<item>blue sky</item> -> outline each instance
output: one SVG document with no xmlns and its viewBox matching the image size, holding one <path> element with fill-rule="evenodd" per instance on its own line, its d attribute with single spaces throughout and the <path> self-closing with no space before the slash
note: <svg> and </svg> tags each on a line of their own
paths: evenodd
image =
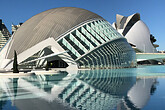
<svg viewBox="0 0 165 110">
<path fill-rule="evenodd" d="M 39 13 L 52 8 L 63 7 L 77 7 L 86 9 L 98 14 L 104 18 L 112 24 L 116 19 L 116 14 L 120 14 L 125 16 L 129 16 L 130 15 L 138 12 L 141 16 L 141 20 L 145 22 L 145 23 L 149 28 L 151 33 L 156 37 L 157 41 L 156 43 L 160 45 L 159 50 L 165 50 L 165 35 L 164 37 L 165 27 L 165 0 L 0 0 L 0 19 L 3 19 L 3 21 L 6 25 L 9 30 L 11 30 L 11 24 L 17 24 L 20 22 L 24 22 L 33 16 Z"/>
</svg>

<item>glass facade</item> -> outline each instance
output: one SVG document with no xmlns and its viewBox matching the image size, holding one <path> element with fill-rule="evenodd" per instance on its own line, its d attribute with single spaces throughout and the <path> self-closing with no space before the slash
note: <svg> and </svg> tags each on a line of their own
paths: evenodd
<svg viewBox="0 0 165 110">
<path fill-rule="evenodd" d="M 96 20 L 92 20 L 76 28 L 71 31 L 66 35 L 57 41 L 62 48 L 69 51 L 68 53 L 75 61 L 78 65 L 79 68 L 91 68 L 89 69 L 101 68 L 105 69 L 106 68 L 120 68 L 131 67 L 135 66 L 135 52 L 127 42 L 126 39 L 121 36 L 106 20 L 102 19 L 98 19 Z"/>
</svg>

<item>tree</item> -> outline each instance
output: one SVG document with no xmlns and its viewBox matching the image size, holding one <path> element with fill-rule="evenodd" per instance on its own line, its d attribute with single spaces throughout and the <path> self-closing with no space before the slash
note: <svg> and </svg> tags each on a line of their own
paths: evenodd
<svg viewBox="0 0 165 110">
<path fill-rule="evenodd" d="M 156 41 L 155 37 L 151 34 L 150 35 L 150 40 L 153 45 L 154 41 L 155 43 Z"/>
<path fill-rule="evenodd" d="M 13 73 L 19 73 L 17 61 L 17 54 L 15 50 L 14 51 L 14 55 L 13 68 Z"/>
<path fill-rule="evenodd" d="M 49 65 L 47 60 L 47 63 L 45 67 L 45 70 L 48 71 L 49 69 Z"/>
</svg>

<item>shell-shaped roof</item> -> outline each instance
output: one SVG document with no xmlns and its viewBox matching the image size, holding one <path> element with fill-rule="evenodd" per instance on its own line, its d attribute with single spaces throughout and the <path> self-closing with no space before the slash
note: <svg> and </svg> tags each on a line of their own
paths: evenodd
<svg viewBox="0 0 165 110">
<path fill-rule="evenodd" d="M 34 16 L 28 20 L 18 29 L 14 35 L 12 40 L 13 40 L 11 48 L 8 55 L 8 58 L 12 58 L 13 56 L 13 51 L 16 50 L 18 54 L 40 42 L 50 37 L 57 38 L 62 34 L 64 33 L 75 26 L 87 20 L 93 19 L 96 18 L 103 18 L 98 15 L 94 13 L 84 9 L 72 7 L 62 7 L 60 8 L 56 8 L 45 11 Z"/>
<path fill-rule="evenodd" d="M 131 20 L 136 21 L 136 22 L 140 20 L 140 14 L 138 13 L 134 13 L 136 14 L 133 14 L 127 17 L 117 14 L 116 16 L 116 20 L 117 28 L 120 29 L 125 29 L 125 28 L 127 25 Z"/>
</svg>

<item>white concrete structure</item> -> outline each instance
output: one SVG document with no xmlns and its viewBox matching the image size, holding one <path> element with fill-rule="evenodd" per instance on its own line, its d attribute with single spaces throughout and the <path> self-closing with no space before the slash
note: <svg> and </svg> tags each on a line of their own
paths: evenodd
<svg viewBox="0 0 165 110">
<path fill-rule="evenodd" d="M 147 26 L 144 22 L 140 20 L 140 14 L 137 13 L 127 17 L 120 15 L 117 14 L 116 17 L 116 23 L 112 23 L 114 24 L 112 26 L 121 34 L 126 38 L 128 42 L 136 46 L 135 48 L 136 48 L 142 52 L 147 53 L 157 53 L 157 51 L 153 45 L 150 40 L 150 32 Z"/>
<path fill-rule="evenodd" d="M 140 19 L 140 14 L 138 13 L 135 14 L 131 15 L 127 17 L 117 14 L 116 17 L 116 22 L 115 22 L 111 25 L 121 34 L 125 37 L 135 51 L 137 53 L 158 53 L 158 50 L 157 52 L 156 47 L 159 47 L 159 45 L 155 44 L 154 45 L 152 40 L 154 39 L 152 35 L 151 36 L 150 31 L 146 24 L 141 20 Z M 143 60 L 141 57 L 139 60 L 139 54 L 136 55 L 137 62 L 141 64 L 143 63 L 148 64 L 154 64 L 163 63 L 162 60 L 163 59 L 165 58 L 164 55 L 159 55 L 152 54 L 152 58 L 150 57 L 147 58 L 145 54 L 141 54 L 140 57 L 144 56 L 143 57 Z"/>
<path fill-rule="evenodd" d="M 160 61 L 165 58 L 165 53 L 136 53 L 136 55 L 137 61 L 141 61 L 148 60 L 156 59 L 156 60 Z"/>
<path fill-rule="evenodd" d="M 153 45 L 151 44 L 150 37 L 150 32 L 148 28 L 144 23 L 144 22 L 140 20 L 136 22 L 125 36 L 125 37 L 127 40 L 129 42 L 137 46 L 135 47 L 141 50 L 145 53 L 153 53 L 157 52 Z"/>
<path fill-rule="evenodd" d="M 78 8 L 70 7 L 62 7 L 48 10 L 34 16 L 21 25 L 21 27 L 13 34 L 12 38 L 8 43 L 3 50 L 0 51 L 0 68 L 11 69 L 13 64 L 14 50 L 16 50 L 18 63 L 21 66 L 25 68 L 34 68 L 32 67 L 43 68 L 47 63 L 54 67 L 61 67 L 80 68 L 89 68 L 115 68 L 134 67 L 136 63 L 135 62 L 135 52 L 128 43 L 126 39 L 122 36 L 111 26 L 109 22 L 108 22 L 100 16 L 94 13 L 87 10 Z"/>
</svg>

